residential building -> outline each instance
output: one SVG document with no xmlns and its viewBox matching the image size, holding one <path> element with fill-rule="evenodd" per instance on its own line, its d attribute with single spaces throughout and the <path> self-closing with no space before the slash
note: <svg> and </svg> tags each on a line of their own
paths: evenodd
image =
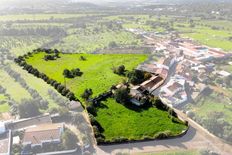
<svg viewBox="0 0 232 155">
<path fill-rule="evenodd" d="M 24 136 L 22 142 L 22 146 L 23 144 L 24 148 L 30 148 L 32 149 L 36 147 L 37 148 L 42 148 L 47 144 L 57 144 L 61 142 L 61 136 L 64 130 L 64 124 L 55 124 L 49 123 L 51 124 L 42 124 L 28 128 L 25 131 Z"/>
<path fill-rule="evenodd" d="M 12 143 L 12 134 L 11 129 L 10 131 L 6 131 L 0 135 L 0 155 L 11 155 Z"/>
</svg>

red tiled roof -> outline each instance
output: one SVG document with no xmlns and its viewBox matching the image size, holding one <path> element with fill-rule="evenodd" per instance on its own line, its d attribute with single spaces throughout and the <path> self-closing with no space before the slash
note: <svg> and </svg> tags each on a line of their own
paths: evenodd
<svg viewBox="0 0 232 155">
<path fill-rule="evenodd" d="M 60 139 L 61 133 L 61 129 L 63 128 L 63 124 L 43 124 L 45 125 L 40 125 L 36 127 L 26 129 L 23 139 L 23 143 L 40 144 L 44 141 L 50 141 Z"/>
<path fill-rule="evenodd" d="M 178 88 L 181 87 L 182 87 L 182 85 L 176 82 L 174 83 L 168 87 L 169 90 L 174 91 Z"/>
</svg>

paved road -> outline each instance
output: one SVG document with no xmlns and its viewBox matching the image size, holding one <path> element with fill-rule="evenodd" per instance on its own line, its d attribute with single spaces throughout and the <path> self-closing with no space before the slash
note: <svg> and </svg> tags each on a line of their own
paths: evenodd
<svg viewBox="0 0 232 155">
<path fill-rule="evenodd" d="M 166 140 L 158 140 L 143 142 L 133 143 L 104 146 L 100 146 L 96 147 L 96 150 L 97 154 L 102 155 L 115 154 L 120 152 L 124 152 L 129 154 L 159 152 L 163 151 L 182 150 L 193 150 L 198 149 L 196 150 L 207 149 L 212 150 L 221 154 L 222 155 L 232 155 L 232 146 L 223 142 L 222 140 L 214 136 L 209 133 L 203 128 L 193 121 L 189 119 L 188 119 L 186 115 L 180 111 L 176 110 L 179 116 L 189 121 L 190 127 L 187 133 L 183 136 L 179 138 L 170 139 Z"/>
</svg>

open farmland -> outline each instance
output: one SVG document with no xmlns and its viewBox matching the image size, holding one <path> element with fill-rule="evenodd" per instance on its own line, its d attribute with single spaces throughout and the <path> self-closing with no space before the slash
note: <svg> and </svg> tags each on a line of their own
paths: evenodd
<svg viewBox="0 0 232 155">
<path fill-rule="evenodd" d="M 232 124 L 232 115 L 231 101 L 229 97 L 225 96 L 222 94 L 216 93 L 218 92 L 213 92 L 213 93 L 206 97 L 201 99 L 197 104 L 192 106 L 193 111 L 197 114 L 197 116 L 203 120 L 203 119 L 208 118 L 212 115 L 209 114 L 214 111 L 215 112 L 223 112 L 223 116 L 222 114 L 221 116 L 223 119 L 225 121 L 231 124 Z M 230 89 L 224 91 L 228 92 L 228 95 L 230 95 L 232 94 L 232 90 Z"/>
<path fill-rule="evenodd" d="M 146 137 L 151 138 L 155 137 L 158 134 L 162 132 L 168 132 L 174 136 L 179 134 L 187 128 L 184 124 L 178 123 L 174 123 L 169 116 L 168 112 L 160 110 L 154 107 L 141 108 L 135 107 L 130 109 L 125 107 L 121 104 L 117 103 L 114 99 L 110 98 L 106 101 L 102 102 L 103 106 L 97 110 L 97 114 L 96 119 L 104 129 L 103 134 L 105 136 L 106 140 L 111 141 L 120 137 L 127 138 L 131 140 L 138 140 L 142 139 Z"/>
<path fill-rule="evenodd" d="M 6 89 L 7 94 L 9 94 L 15 101 L 19 101 L 25 98 L 31 98 L 30 94 L 18 83 L 3 70 L 0 70 L 0 79 L 2 87 Z"/>
<path fill-rule="evenodd" d="M 141 45 L 141 40 L 136 38 L 136 36 L 131 33 L 124 30 L 111 30 L 105 27 L 106 26 L 99 27 L 95 27 L 97 26 L 89 25 L 85 30 L 83 29 L 70 29 L 68 32 L 68 36 L 63 38 L 60 43 L 54 45 L 53 47 L 59 49 L 66 52 L 79 53 L 86 53 L 95 52 L 95 51 L 109 47 L 110 43 L 114 42 L 118 47 L 130 45 Z"/>
<path fill-rule="evenodd" d="M 26 20 L 30 21 L 37 20 L 50 20 L 59 19 L 72 18 L 77 17 L 86 16 L 86 14 L 20 14 L 18 15 L 4 15 L 0 16 L 0 20 L 1 22 L 12 21 Z"/>
<path fill-rule="evenodd" d="M 81 100 L 81 95 L 85 89 L 91 88 L 93 91 L 93 97 L 94 97 L 108 90 L 113 85 L 117 84 L 126 78 L 113 73 L 112 68 L 124 64 L 127 70 L 131 70 L 147 59 L 147 55 L 137 54 L 131 55 L 133 54 L 60 54 L 56 60 L 50 60 L 46 61 L 44 60 L 45 52 L 37 52 L 39 53 L 34 53 L 26 58 L 27 64 L 31 65 L 42 73 L 46 74 L 50 79 L 54 79 L 63 84 L 77 96 Z M 112 97 L 107 100 L 102 102 L 103 106 L 98 107 L 97 110 L 96 120 L 104 130 L 102 134 L 104 135 L 106 141 L 113 142 L 118 138 L 126 138 L 130 140 L 140 140 L 146 138 L 155 138 L 162 133 L 166 134 L 169 136 L 176 136 L 183 132 L 187 127 L 183 122 L 179 121 L 176 122 L 172 120 L 168 111 L 158 109 L 150 105 L 143 108 L 130 105 L 128 107 L 116 102 Z M 63 72 L 66 68 L 70 70 L 77 68 L 84 73 L 80 76 L 72 78 L 64 78 Z M 81 56 L 87 60 L 80 60 Z"/>
<path fill-rule="evenodd" d="M 8 99 L 2 94 L 0 94 L 0 113 L 4 112 L 8 112 L 10 108 L 8 107 L 10 106 L 6 103 L 6 99 Z"/>
<path fill-rule="evenodd" d="M 143 55 L 137 54 L 138 55 L 126 54 L 98 54 L 61 54 L 59 59 L 52 61 L 45 61 L 43 58 L 45 54 L 43 53 L 39 53 L 32 56 L 26 59 L 27 63 L 38 69 L 40 72 L 44 73 L 49 77 L 56 80 L 64 85 L 64 78 L 63 73 L 64 69 L 70 69 L 79 68 L 83 73 L 82 77 L 78 77 L 71 79 L 66 79 L 66 86 L 79 98 L 86 88 L 91 88 L 93 91 L 93 97 L 103 92 L 108 90 L 111 86 L 118 83 L 124 79 L 124 78 L 117 75 L 112 72 L 112 67 L 121 65 L 125 65 L 127 70 L 131 70 L 136 67 L 140 63 L 141 63 L 147 59 L 147 55 Z M 79 60 L 80 56 L 83 56 L 88 60 L 84 61 Z"/>
</svg>

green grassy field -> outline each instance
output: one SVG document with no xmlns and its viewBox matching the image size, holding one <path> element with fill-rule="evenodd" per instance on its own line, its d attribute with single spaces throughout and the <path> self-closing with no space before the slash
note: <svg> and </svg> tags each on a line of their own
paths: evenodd
<svg viewBox="0 0 232 155">
<path fill-rule="evenodd" d="M 181 23 L 187 27 L 174 27 L 180 32 L 181 32 L 183 37 L 187 37 L 192 38 L 192 39 L 197 41 L 202 44 L 207 45 L 211 47 L 218 48 L 220 48 L 226 51 L 228 51 L 232 50 L 232 43 L 228 38 L 232 36 L 232 34 L 230 30 L 214 30 L 209 27 L 201 26 L 195 26 L 194 28 L 190 27 L 185 23 Z"/>
<path fill-rule="evenodd" d="M 131 54 L 121 54 L 117 55 L 109 54 L 106 55 L 102 54 L 97 55 L 89 54 L 60 54 L 61 58 L 54 61 L 48 61 L 46 62 L 43 58 L 45 53 L 39 53 L 34 55 L 28 59 L 26 61 L 41 72 L 46 74 L 51 78 L 56 80 L 64 84 L 63 70 L 67 68 L 68 69 L 79 68 L 83 73 L 82 77 L 77 77 L 73 79 L 66 79 L 66 84 L 69 89 L 79 98 L 86 88 L 90 88 L 93 90 L 94 96 L 107 90 L 114 84 L 118 83 L 124 78 L 114 74 L 111 70 L 113 66 L 118 66 L 124 64 L 128 70 L 130 70 L 137 66 L 140 63 L 146 60 L 147 55 Z M 79 58 L 82 55 L 88 59 L 85 61 L 80 61 Z"/>
<path fill-rule="evenodd" d="M 173 123 L 168 116 L 168 112 L 159 110 L 157 108 L 141 109 L 143 111 L 136 111 L 129 109 L 118 103 L 113 99 L 111 98 L 106 101 L 101 102 L 105 105 L 105 108 L 99 108 L 97 113 L 96 120 L 100 123 L 104 130 L 103 134 L 107 140 L 111 140 L 118 137 L 125 137 L 131 139 L 137 140 L 141 139 L 145 136 L 154 137 L 157 133 L 165 131 L 170 131 L 172 135 L 176 135 L 182 132 L 187 127 L 182 124 Z"/>
<path fill-rule="evenodd" d="M 218 94 L 218 93 L 215 92 L 211 94 L 210 95 L 205 97 L 199 101 L 196 105 L 191 106 L 191 109 L 201 118 L 206 118 L 209 113 L 213 111 L 218 112 L 223 112 L 224 114 L 223 118 L 224 118 L 226 122 L 232 123 L 232 111 L 230 103 L 231 103 L 230 99 L 227 97 L 223 96 L 223 97 Z M 224 91 L 226 91 L 231 93 L 232 95 L 232 89 L 228 89 Z"/>
</svg>

